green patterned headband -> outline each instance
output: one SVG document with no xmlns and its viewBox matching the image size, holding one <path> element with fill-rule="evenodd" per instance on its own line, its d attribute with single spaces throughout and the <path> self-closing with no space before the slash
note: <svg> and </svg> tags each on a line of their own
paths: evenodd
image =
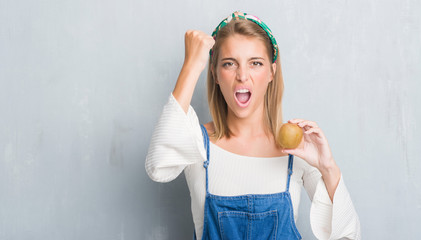
<svg viewBox="0 0 421 240">
<path fill-rule="evenodd" d="M 218 32 L 221 29 L 228 24 L 231 20 L 236 18 L 249 20 L 255 23 L 261 27 L 267 34 L 271 41 L 273 49 L 273 64 L 276 60 L 278 55 L 278 46 L 276 41 L 271 31 L 268 26 L 264 23 L 257 17 L 246 13 L 238 12 L 234 12 L 228 17 L 223 20 L 215 29 L 212 34 L 212 36 L 215 40 Z M 212 55 L 212 49 L 209 54 Z"/>
</svg>

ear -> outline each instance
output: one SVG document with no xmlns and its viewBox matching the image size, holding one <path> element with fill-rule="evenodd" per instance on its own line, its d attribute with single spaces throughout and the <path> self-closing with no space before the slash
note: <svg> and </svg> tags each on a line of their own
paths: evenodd
<svg viewBox="0 0 421 240">
<path fill-rule="evenodd" d="M 276 72 L 276 62 L 274 63 L 272 63 L 272 74 L 273 72 L 271 80 L 269 81 L 272 81 L 275 76 Z"/>
</svg>

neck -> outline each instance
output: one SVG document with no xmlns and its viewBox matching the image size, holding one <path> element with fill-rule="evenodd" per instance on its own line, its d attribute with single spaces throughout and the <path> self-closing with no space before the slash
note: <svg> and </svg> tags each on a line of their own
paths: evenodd
<svg viewBox="0 0 421 240">
<path fill-rule="evenodd" d="M 268 137 L 271 135 L 269 129 L 265 120 L 264 107 L 262 106 L 248 116 L 244 118 L 240 118 L 235 115 L 230 109 L 228 110 L 227 123 L 229 128 L 231 132 L 233 137 L 244 137 L 249 138 L 258 137 L 264 135 Z"/>
</svg>

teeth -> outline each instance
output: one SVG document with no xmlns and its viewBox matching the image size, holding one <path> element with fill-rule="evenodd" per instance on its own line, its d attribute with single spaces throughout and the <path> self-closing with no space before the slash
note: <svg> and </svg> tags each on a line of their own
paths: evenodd
<svg viewBox="0 0 421 240">
<path fill-rule="evenodd" d="M 247 89 L 240 89 L 235 92 L 242 93 L 246 93 L 250 91 Z"/>
</svg>

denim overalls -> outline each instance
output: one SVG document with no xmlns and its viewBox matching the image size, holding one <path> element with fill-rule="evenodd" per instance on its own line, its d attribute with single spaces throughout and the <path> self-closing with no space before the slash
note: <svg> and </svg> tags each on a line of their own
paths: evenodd
<svg viewBox="0 0 421 240">
<path fill-rule="evenodd" d="M 208 184 L 209 147 L 209 138 L 205 127 L 201 125 L 205 146 L 207 153 L 207 160 L 203 163 L 206 170 L 206 195 L 204 213 L 203 240 L 216 240 L 220 239 L 231 240 L 245 240 L 292 239 L 302 239 L 295 225 L 293 213 L 293 208 L 289 190 L 290 179 L 292 172 L 293 156 L 289 155 L 287 184 L 285 192 L 270 194 L 252 194 L 236 196 L 218 196 L 209 193 Z"/>
</svg>

